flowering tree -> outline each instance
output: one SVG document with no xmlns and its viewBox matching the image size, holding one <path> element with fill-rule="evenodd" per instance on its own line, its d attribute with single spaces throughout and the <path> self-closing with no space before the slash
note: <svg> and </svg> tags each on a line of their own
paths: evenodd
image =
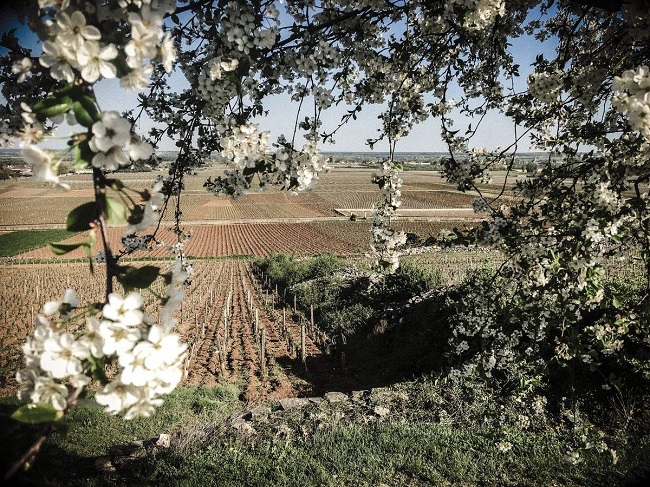
<svg viewBox="0 0 650 487">
<path fill-rule="evenodd" d="M 475 208 L 488 214 L 484 226 L 466 238 L 495 246 L 507 256 L 500 272 L 510 283 L 504 299 L 515 306 L 499 308 L 500 322 L 485 318 L 497 305 L 482 288 L 466 301 L 476 307 L 456 322 L 451 345 L 458 355 L 471 357 L 470 364 L 451 375 L 502 375 L 507 383 L 518 375 L 541 380 L 550 358 L 564 364 L 580 362 L 596 368 L 629 347 L 647 355 L 647 295 L 650 290 L 650 216 L 647 210 L 650 169 L 650 30 L 647 0 L 614 2 L 551 0 L 386 0 L 186 1 L 156 0 L 41 0 L 27 4 L 30 25 L 41 41 L 42 53 L 28 50 L 9 32 L 1 38 L 7 52 L 0 75 L 7 105 L 1 107 L 0 140 L 22 139 L 24 159 L 33 165 L 35 179 L 64 186 L 56 174 L 60 156 L 37 145 L 64 123 L 72 128 L 66 151 L 74 154 L 76 168 L 92 168 L 95 199 L 71 212 L 66 223 L 70 230 L 86 231 L 89 238 L 73 247 L 102 245 L 106 269 L 106 301 L 81 307 L 72 291 L 65 291 L 61 302 L 46 304 L 25 350 L 27 368 L 20 372 L 21 395 L 36 404 L 20 411 L 25 420 L 53 419 L 70 407 L 92 376 L 104 385 L 96 399 L 112 413 L 125 412 L 125 418 L 148 414 L 180 380 L 179 365 L 184 353 L 170 317 L 183 295 L 179 287 L 192 269 L 182 255 L 183 229 L 177 219 L 177 265 L 167 274 L 152 266 L 138 269 L 122 264 L 120 256 L 156 243 L 156 232 L 143 235 L 183 187 L 183 175 L 216 150 L 233 165 L 226 175 L 206 180 L 208 191 L 239 196 L 252 187 L 278 186 L 289 191 L 308 191 L 326 165 L 316 146 L 329 141 L 368 104 L 385 104 L 378 137 L 367 143 L 388 142 L 391 155 L 374 178 L 385 198 L 373 217 L 373 244 L 380 266 L 394 270 L 403 236 L 389 227 L 398 205 L 400 182 L 392 155 L 398 142 L 416 124 L 433 117 L 441 120 L 441 137 L 449 147 L 444 174 L 461 189 L 479 192 Z M 549 157 L 534 178 L 517 184 L 518 201 L 507 206 L 482 195 L 480 186 L 496 163 L 512 167 L 519 144 L 526 137 Z M 129 188 L 112 173 L 136 160 L 148 159 L 163 137 L 175 140 L 179 151 L 168 178 L 141 192 Z M 604 261 L 633 252 L 643 261 L 647 283 L 643 299 L 627 303 L 604 283 Z M 283 136 L 274 141 L 251 120 L 264 112 L 269 96 L 289 92 L 298 109 L 292 140 Z M 118 78 L 124 91 L 141 90 L 139 111 L 122 114 L 97 104 L 92 87 L 103 78 Z M 506 148 L 473 147 L 472 142 L 490 112 L 502 113 L 513 121 L 512 143 Z M 147 288 L 158 277 L 168 281 L 159 321 L 143 316 L 139 294 L 118 295 L 112 291 L 115 278 L 128 290 Z M 524 84 L 508 41 L 523 37 L 557 43 L 554 52 L 540 51 Z M 322 128 L 322 112 L 341 103 L 350 108 L 333 130 Z M 120 252 L 108 247 L 106 223 L 128 225 Z M 132 129 L 145 113 L 156 124 L 145 140 Z M 174 73 L 188 82 L 179 91 L 169 80 Z M 74 246 L 52 243 L 53 251 L 64 254 Z M 620 384 L 620 377 L 604 376 L 605 386 Z M 108 378 L 104 370 L 113 362 L 118 372 Z M 468 116 L 472 123 L 458 129 L 453 126 Z M 521 394 L 528 394 L 531 382 L 522 381 Z M 483 340 L 476 348 L 467 343 L 476 336 Z M 304 132 L 305 143 L 295 141 L 299 131 Z"/>
</svg>

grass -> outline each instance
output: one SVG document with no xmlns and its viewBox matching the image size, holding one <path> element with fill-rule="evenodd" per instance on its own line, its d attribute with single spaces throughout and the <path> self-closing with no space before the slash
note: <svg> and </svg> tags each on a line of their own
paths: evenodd
<svg viewBox="0 0 650 487">
<path fill-rule="evenodd" d="M 226 424 L 223 419 L 241 405 L 236 399 L 238 390 L 231 387 L 204 388 L 188 387 L 175 391 L 153 418 L 128 422 L 108 416 L 96 408 L 78 407 L 47 443 L 30 472 L 19 474 L 17 485 L 60 486 L 157 485 L 174 486 L 431 486 L 508 486 L 623 486 L 645 467 L 650 448 L 650 435 L 617 433 L 607 440 L 617 449 L 620 459 L 618 465 L 612 465 L 610 455 L 587 452 L 581 464 L 571 466 L 562 459 L 571 432 L 567 429 L 548 427 L 527 431 L 510 431 L 508 437 L 513 449 L 504 453 L 495 447 L 502 433 L 498 426 L 481 425 L 473 421 L 449 423 L 437 421 L 435 411 L 423 409 L 424 395 L 431 394 L 431 382 L 419 385 L 418 393 L 411 390 L 410 401 L 389 402 L 391 413 L 386 419 L 377 419 L 365 406 L 347 403 L 313 405 L 307 408 L 272 412 L 269 418 L 252 422 L 253 433 L 241 433 Z M 149 439 L 163 432 L 169 433 L 184 430 L 183 441 L 177 447 L 134 460 L 114 474 L 100 475 L 94 471 L 94 458 L 106 454 L 110 446 L 136 439 Z M 17 403 L 12 398 L 0 400 L 0 429 L 5 437 L 0 444 L 0 456 L 7 465 L 37 435 L 37 428 L 15 424 L 7 416 Z"/>
<path fill-rule="evenodd" d="M 58 242 L 71 237 L 77 234 L 76 232 L 70 232 L 66 230 L 54 229 L 56 230 L 22 230 L 0 235 L 0 257 L 9 257 L 34 249 L 42 247 L 51 242 Z"/>
<path fill-rule="evenodd" d="M 157 436 L 162 433 L 170 433 L 210 421 L 222 421 L 238 404 L 238 389 L 231 385 L 212 388 L 198 387 L 186 387 L 178 389 L 165 399 L 165 403 L 152 417 L 130 421 L 108 415 L 93 402 L 93 406 L 77 406 L 66 416 L 46 442 L 30 471 L 18 473 L 14 480 L 17 485 L 51 486 L 78 485 L 92 486 L 99 485 L 114 485 L 96 474 L 93 459 L 106 454 L 111 446 L 137 440 L 146 440 Z M 24 425 L 13 420 L 9 417 L 19 404 L 15 397 L 0 399 L 0 466 L 3 476 L 9 467 L 37 438 L 42 428 L 37 425 Z"/>
</svg>

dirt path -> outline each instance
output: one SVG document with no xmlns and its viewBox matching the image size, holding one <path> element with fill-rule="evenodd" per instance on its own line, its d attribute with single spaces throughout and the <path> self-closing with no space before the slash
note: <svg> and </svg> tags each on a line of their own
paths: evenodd
<svg viewBox="0 0 650 487">
<path fill-rule="evenodd" d="M 186 323 L 182 333 L 190 348 L 186 369 L 186 383 L 209 386 L 226 383 L 233 383 L 242 386 L 242 399 L 252 403 L 260 402 L 269 398 L 278 399 L 286 397 L 309 396 L 322 392 L 323 384 L 330 381 L 333 374 L 334 362 L 306 332 L 305 339 L 306 362 L 302 362 L 301 345 L 302 324 L 293 317 L 290 309 L 286 309 L 284 321 L 281 306 L 273 304 L 252 273 L 250 263 L 239 261 L 223 265 L 221 272 L 214 277 L 213 301 L 210 305 L 204 323 Z M 264 339 L 264 362 L 262 363 L 262 335 Z"/>
</svg>

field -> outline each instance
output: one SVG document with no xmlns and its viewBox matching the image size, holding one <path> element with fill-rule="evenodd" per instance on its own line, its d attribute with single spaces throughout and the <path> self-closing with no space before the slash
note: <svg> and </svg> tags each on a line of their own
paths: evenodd
<svg viewBox="0 0 650 487">
<path fill-rule="evenodd" d="M 405 349 L 395 354 L 380 333 L 385 320 L 380 320 L 369 335 L 349 338 L 350 358 L 335 352 L 337 336 L 327 336 L 308 311 L 296 310 L 282 290 L 264 285 L 264 277 L 255 273 L 251 259 L 282 252 L 304 257 L 327 251 L 363 268 L 370 263 L 369 231 L 372 207 L 379 199 L 368 168 L 344 167 L 323 175 L 316 190 L 308 194 L 253 193 L 236 200 L 206 194 L 201 186 L 209 171 L 188 177 L 181 201 L 184 230 L 192 235 L 185 249 L 196 270 L 181 307 L 176 313 L 177 328 L 188 348 L 182 384 L 151 419 L 124 422 L 91 408 L 76 407 L 65 421 L 66 433 L 51 436 L 52 450 L 44 449 L 33 470 L 24 476 L 39 485 L 70 485 L 69 471 L 80 477 L 80 485 L 148 484 L 197 485 L 212 477 L 214 485 L 357 485 L 362 471 L 368 485 L 482 485 L 485 478 L 502 479 L 504 485 L 563 485 L 614 485 L 644 464 L 647 447 L 618 449 L 625 463 L 617 473 L 599 456 L 591 457 L 577 469 L 567 467 L 560 452 L 566 438 L 548 428 L 510 438 L 514 446 L 507 455 L 494 447 L 497 432 L 478 423 L 465 424 L 467 409 L 486 405 L 468 405 L 426 376 L 411 384 L 397 380 L 404 357 L 420 338 L 404 336 L 395 342 Z M 4 442 L 0 454 L 12 459 L 27 447 L 36 432 L 27 432 L 8 417 L 16 406 L 14 376 L 22 361 L 21 343 L 33 330 L 33 320 L 43 302 L 58 299 L 64 289 L 74 287 L 83 302 L 102 302 L 104 291 L 103 264 L 96 264 L 93 276 L 81 251 L 55 257 L 45 244 L 49 241 L 73 242 L 85 237 L 64 232 L 63 223 L 69 210 L 92 199 L 89 175 L 65 176 L 72 189 L 66 192 L 20 180 L 0 181 L 0 298 L 0 425 L 15 442 Z M 458 192 L 434 171 L 404 171 L 403 204 L 393 227 L 419 236 L 422 241 L 455 227 L 468 228 L 480 223 L 482 217 L 471 210 L 473 196 Z M 503 258 L 493 251 L 419 248 L 402 258 L 417 268 L 430 266 L 439 271 L 443 285 L 457 283 L 472 269 L 498 266 Z M 124 478 L 98 476 L 91 464 L 119 442 L 153 437 L 161 432 L 175 432 L 176 449 L 152 459 L 138 459 L 122 466 Z M 128 257 L 130 265 L 153 264 L 167 270 L 173 263 L 169 247 L 176 242 L 169 210 L 156 236 L 160 244 L 150 251 L 140 251 Z M 142 189 L 150 185 L 156 173 L 131 173 L 120 175 L 131 188 Z M 281 399 L 310 397 L 308 410 L 277 411 Z M 514 179 L 498 175 L 485 192 L 493 196 L 505 188 L 506 202 Z M 636 272 L 634 262 L 614 262 L 610 267 L 613 274 L 627 276 Z M 345 403 L 331 403 L 320 396 L 330 391 L 349 391 Z M 108 228 L 112 248 L 119 249 L 124 228 Z M 145 291 L 145 311 L 154 318 L 157 312 L 153 294 Z M 441 404 L 448 404 L 453 420 L 442 419 Z M 372 403 L 376 395 L 388 394 L 387 403 Z M 164 295 L 163 283 L 155 283 L 151 291 Z M 410 326 L 427 317 L 407 315 Z M 332 458 L 332 468 L 323 470 L 323 458 Z M 355 395 L 368 395 L 365 401 L 355 401 Z M 234 413 L 244 406 L 249 413 Z"/>
<path fill-rule="evenodd" d="M 333 364 L 328 362 L 323 337 L 310 327 L 306 332 L 305 345 L 309 375 L 301 361 L 301 328 L 299 316 L 270 304 L 251 274 L 249 259 L 282 252 L 305 256 L 327 251 L 355 260 L 368 260 L 371 209 L 378 200 L 377 188 L 371 182 L 371 168 L 335 168 L 322 177 L 315 191 L 298 195 L 268 191 L 249 194 L 236 200 L 207 194 L 201 185 L 212 172 L 205 170 L 187 178 L 181 201 L 185 228 L 192 236 L 185 250 L 195 261 L 196 275 L 178 315 L 180 330 L 190 349 L 186 367 L 186 384 L 211 386 L 224 383 L 245 384 L 244 396 L 246 400 L 310 395 L 327 389 Z M 39 312 L 38 303 L 54 299 L 67 287 L 75 287 L 83 301 L 100 301 L 103 288 L 102 267 L 91 277 L 81 249 L 58 258 L 45 246 L 46 240 L 72 242 L 84 238 L 83 234 L 70 236 L 61 230 L 68 211 L 92 198 L 90 175 L 68 175 L 63 178 L 71 187 L 70 191 L 35 185 L 27 180 L 0 181 L 0 230 L 4 233 L 2 242 L 24 241 L 23 245 L 3 244 L 5 262 L 0 268 L 0 293 L 5 303 L 0 330 L 0 380 L 2 395 L 10 394 L 15 388 L 13 377 L 20 362 L 20 344 L 32 329 L 33 316 Z M 433 171 L 409 171 L 404 173 L 402 216 L 394 222 L 397 229 L 417 234 L 424 239 L 451 228 L 473 226 L 479 219 L 471 210 L 472 196 L 458 192 Z M 163 268 L 170 257 L 168 246 L 176 242 L 170 227 L 172 211 L 168 210 L 156 238 L 162 243 L 152 251 L 138 251 L 131 259 L 158 259 Z M 489 263 L 489 256 L 468 254 L 466 259 L 440 254 L 442 271 L 449 281 L 457 281 L 466 269 Z M 120 176 L 129 187 L 139 189 L 150 187 L 156 173 L 127 173 Z M 119 250 L 123 228 L 108 229 L 112 247 Z M 265 360 L 260 359 L 260 328 L 265 330 Z M 258 334 L 254 331 L 255 311 L 258 317 Z M 355 213 L 356 222 L 348 217 Z"/>
</svg>

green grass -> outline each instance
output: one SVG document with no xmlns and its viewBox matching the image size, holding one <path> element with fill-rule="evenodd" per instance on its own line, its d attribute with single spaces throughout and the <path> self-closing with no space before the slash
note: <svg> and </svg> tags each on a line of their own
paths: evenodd
<svg viewBox="0 0 650 487">
<path fill-rule="evenodd" d="M 71 237 L 77 234 L 76 232 L 70 232 L 65 230 L 54 229 L 56 230 L 22 230 L 0 235 L 0 257 L 9 257 L 34 249 L 42 247 L 51 242 L 58 242 Z"/>
<path fill-rule="evenodd" d="M 131 471 L 131 475 L 120 479 L 124 484 L 183 486 L 348 486 L 408 485 L 437 486 L 501 486 L 505 485 L 532 486 L 562 485 L 571 486 L 607 486 L 624 485 L 625 470 L 644 465 L 645 459 L 636 449 L 628 448 L 627 465 L 614 468 L 606 455 L 590 454 L 583 463 L 573 466 L 564 462 L 562 453 L 566 439 L 551 430 L 521 435 L 513 441 L 513 450 L 503 454 L 494 447 L 494 432 L 488 429 L 462 427 L 428 423 L 415 423 L 399 420 L 362 425 L 357 423 L 328 425 L 311 434 L 290 439 L 279 439 L 269 435 L 249 441 L 218 436 L 211 441 L 178 451 L 171 451 L 145 460 Z M 650 447 L 650 437 L 634 445 L 647 453 Z"/>
<path fill-rule="evenodd" d="M 166 398 L 164 404 L 152 417 L 128 421 L 108 415 L 93 402 L 91 406 L 76 406 L 56 428 L 44 445 L 35 463 L 29 471 L 18 473 L 14 479 L 15 485 L 53 486 L 84 485 L 114 485 L 96 474 L 93 459 L 106 454 L 111 446 L 137 440 L 151 439 L 162 433 L 170 433 L 211 421 L 220 422 L 240 404 L 237 400 L 239 390 L 231 385 L 216 388 L 190 387 L 179 388 Z M 2 476 L 14 461 L 33 443 L 42 430 L 42 426 L 20 424 L 9 417 L 20 405 L 15 397 L 0 399 L 0 469 Z"/>
<path fill-rule="evenodd" d="M 232 387 L 187 387 L 176 390 L 153 417 L 129 422 L 106 415 L 97 408 L 77 407 L 47 442 L 32 469 L 17 476 L 15 485 L 56 486 L 162 485 L 167 486 L 456 486 L 625 486 L 627 481 L 648 473 L 646 463 L 650 450 L 650 433 L 613 433 L 606 441 L 617 450 L 620 460 L 613 466 L 610 455 L 587 452 L 582 463 L 572 466 L 562 459 L 572 431 L 564 428 L 546 427 L 528 431 L 507 431 L 513 449 L 503 454 L 495 446 L 503 433 L 498 426 L 485 426 L 471 420 L 451 424 L 438 422 L 434 408 L 425 408 L 425 395 L 432 392 L 433 385 L 425 383 L 404 402 L 390 403 L 391 415 L 385 420 L 371 419 L 366 408 L 349 403 L 326 404 L 271 414 L 270 420 L 253 422 L 254 434 L 239 433 L 224 422 L 224 418 L 242 405 L 236 399 L 238 390 Z M 94 459 L 107 453 L 110 446 L 138 439 L 149 439 L 161 433 L 171 433 L 183 429 L 183 444 L 131 462 L 116 473 L 101 475 L 94 470 Z M 18 403 L 13 399 L 0 399 L 0 462 L 4 470 L 36 437 L 39 428 L 17 424 L 7 417 Z"/>
</svg>

